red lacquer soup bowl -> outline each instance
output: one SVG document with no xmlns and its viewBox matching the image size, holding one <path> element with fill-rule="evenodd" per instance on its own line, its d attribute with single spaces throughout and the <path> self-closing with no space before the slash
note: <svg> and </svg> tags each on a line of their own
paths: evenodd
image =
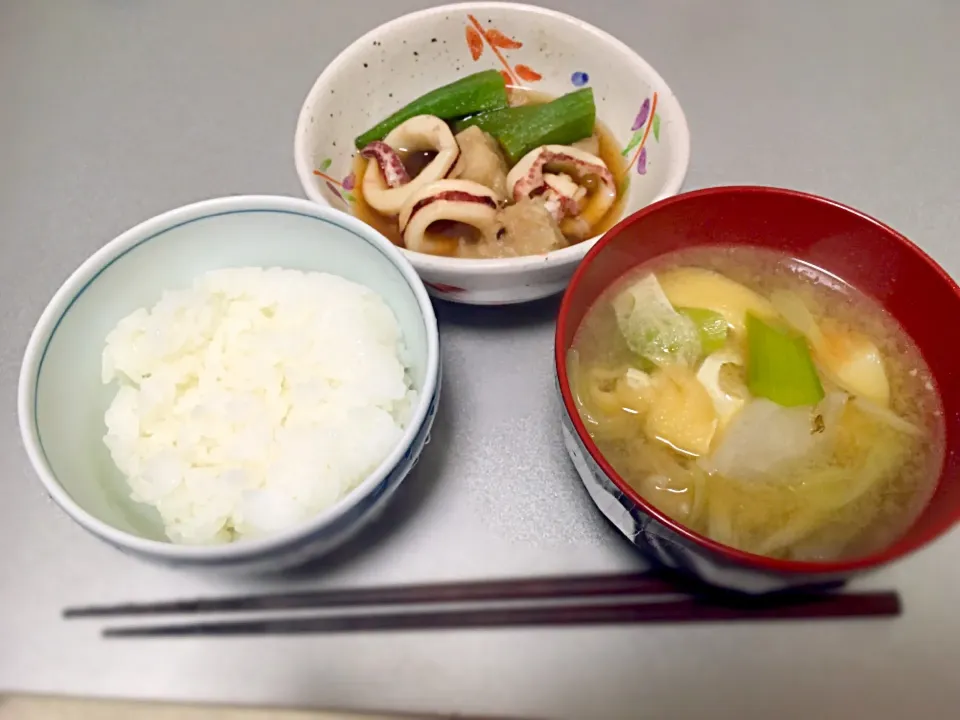
<svg viewBox="0 0 960 720">
<path fill-rule="evenodd" d="M 941 267 L 903 236 L 869 216 L 830 200 L 789 190 L 760 187 L 721 187 L 687 193 L 658 202 L 622 221 L 597 243 L 577 270 L 562 300 L 556 331 L 555 356 L 558 385 L 564 406 L 562 417 L 565 444 L 581 478 L 600 511 L 650 559 L 717 587 L 752 593 L 760 593 L 839 581 L 907 556 L 947 532 L 960 518 L 960 369 L 960 336 L 950 330 L 950 319 L 960 317 L 960 289 Z M 877 554 L 841 562 L 806 562 L 782 560 L 746 553 L 716 542 L 681 525 L 644 500 L 609 464 L 588 434 L 580 418 L 569 387 L 566 356 L 586 312 L 609 286 L 634 268 L 665 254 L 694 246 L 755 246 L 782 252 L 832 273 L 879 302 L 916 342 L 933 374 L 943 403 L 946 449 L 934 496 L 918 519 L 902 539 Z"/>
</svg>

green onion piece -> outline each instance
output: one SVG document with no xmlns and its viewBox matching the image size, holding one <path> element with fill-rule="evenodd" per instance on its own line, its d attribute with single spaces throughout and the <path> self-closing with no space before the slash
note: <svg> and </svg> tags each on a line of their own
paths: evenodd
<svg viewBox="0 0 960 720">
<path fill-rule="evenodd" d="M 414 100 L 378 124 L 355 139 L 356 149 L 362 149 L 372 142 L 384 139 L 388 133 L 412 117 L 423 115 L 432 115 L 447 121 L 469 115 L 505 108 L 509 104 L 504 77 L 497 70 L 487 70 L 467 76 L 449 84 L 436 89 Z"/>
<path fill-rule="evenodd" d="M 708 355 L 721 349 L 725 346 L 728 332 L 728 323 L 721 314 L 711 310 L 700 308 L 677 308 L 678 312 L 687 316 L 694 322 L 698 329 L 701 343 L 701 348 L 704 355 Z"/>
<path fill-rule="evenodd" d="M 701 346 L 698 329 L 693 321 L 675 310 L 663 292 L 655 275 L 650 273 L 620 292 L 613 300 L 612 305 L 621 334 L 630 350 L 657 366 L 662 367 L 676 364 L 693 367 L 701 356 Z"/>
<path fill-rule="evenodd" d="M 824 397 L 824 391 L 815 367 L 805 337 L 770 325 L 751 313 L 747 313 L 746 321 L 748 353 L 747 372 L 747 386 L 754 396 L 766 398 L 782 406 L 788 407 L 814 405 Z"/>
<path fill-rule="evenodd" d="M 637 365 L 638 369 L 649 374 L 653 373 L 658 367 L 654 362 L 641 355 L 634 355 L 634 364 Z"/>
<path fill-rule="evenodd" d="M 593 134 L 596 117 L 596 110 L 592 88 L 585 88 L 562 96 L 548 103 L 510 107 L 461 119 L 454 124 L 455 134 L 475 124 L 499 141 L 511 166 L 526 154 L 539 146 L 551 144 L 569 145 Z"/>
</svg>

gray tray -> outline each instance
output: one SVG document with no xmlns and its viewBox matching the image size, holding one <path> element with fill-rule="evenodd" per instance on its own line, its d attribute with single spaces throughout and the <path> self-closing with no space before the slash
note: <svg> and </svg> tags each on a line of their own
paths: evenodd
<svg viewBox="0 0 960 720">
<path fill-rule="evenodd" d="M 78 529 L 44 497 L 19 445 L 14 403 L 19 360 L 32 325 L 57 285 L 96 247 L 149 215 L 196 199 L 246 191 L 301 194 L 292 166 L 292 135 L 298 107 L 318 72 L 346 42 L 388 18 L 428 4 L 425 0 L 355 1 L 346 7 L 316 0 L 226 0 L 7 2 L 0 3 L 0 377 L 4 409 L 0 416 L 0 690 L 309 706 L 574 718 L 951 717 L 960 700 L 955 671 L 960 659 L 960 534 L 862 583 L 902 591 L 907 615 L 895 622 L 455 632 L 305 638 L 103 643 L 92 624 L 60 622 L 62 606 L 125 599 L 152 599 L 248 589 L 251 584 L 163 570 L 115 553 Z M 686 187 L 742 182 L 786 185 L 835 197 L 882 218 L 916 240 L 956 276 L 960 274 L 957 141 L 960 4 L 946 2 L 773 0 L 641 2 L 546 2 L 610 31 L 632 44 L 661 71 L 684 105 L 693 135 L 693 160 Z M 382 522 L 312 575 L 263 585 L 337 585 L 636 568 L 640 559 L 591 504 L 562 449 L 551 355 L 555 299 L 524 307 L 485 310 L 440 305 L 445 381 L 441 412 L 427 453 Z"/>
</svg>

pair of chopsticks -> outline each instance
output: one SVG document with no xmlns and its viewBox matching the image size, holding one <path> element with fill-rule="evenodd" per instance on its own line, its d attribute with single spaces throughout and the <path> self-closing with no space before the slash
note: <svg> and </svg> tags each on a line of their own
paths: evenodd
<svg viewBox="0 0 960 720">
<path fill-rule="evenodd" d="M 306 610 L 321 611 L 321 615 L 269 615 L 263 618 L 106 627 L 102 635 L 109 638 L 315 634 L 383 631 L 622 624 L 635 624 L 891 617 L 901 614 L 901 602 L 897 592 L 809 593 L 762 598 L 691 594 L 662 577 L 651 574 L 595 575 L 459 582 L 327 590 L 70 608 L 63 612 L 65 618 L 116 618 L 243 613 L 277 613 Z"/>
</svg>

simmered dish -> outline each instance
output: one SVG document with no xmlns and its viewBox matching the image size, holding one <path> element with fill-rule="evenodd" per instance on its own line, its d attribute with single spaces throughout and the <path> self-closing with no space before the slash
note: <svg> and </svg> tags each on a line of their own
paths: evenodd
<svg viewBox="0 0 960 720">
<path fill-rule="evenodd" d="M 568 355 L 570 383 L 582 420 L 604 456 L 639 494 L 671 518 L 720 543 L 756 554 L 795 560 L 827 561 L 862 556 L 891 544 L 912 524 L 932 494 L 943 452 L 943 423 L 939 399 L 928 368 L 911 340 L 879 305 L 818 268 L 766 250 L 716 248 L 683 250 L 633 272 L 609 290 L 587 313 Z"/>
<path fill-rule="evenodd" d="M 595 236 L 612 226 L 623 212 L 620 185 L 622 158 L 612 137 L 597 123 L 593 92 L 587 88 L 553 99 L 522 89 L 507 87 L 500 73 L 492 70 L 471 75 L 418 98 L 355 140 L 356 215 L 410 251 L 469 258 L 513 257 L 550 252 Z"/>
</svg>

